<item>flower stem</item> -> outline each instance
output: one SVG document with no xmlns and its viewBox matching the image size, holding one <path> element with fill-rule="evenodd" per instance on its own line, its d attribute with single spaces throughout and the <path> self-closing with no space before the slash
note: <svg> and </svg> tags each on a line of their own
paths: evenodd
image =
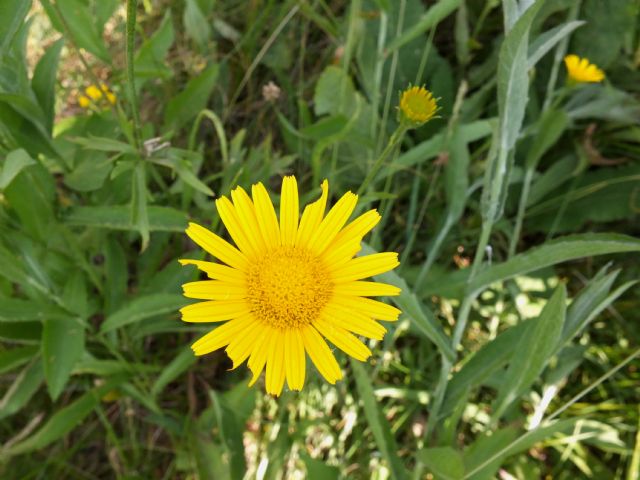
<svg viewBox="0 0 640 480">
<path fill-rule="evenodd" d="M 127 82 L 133 117 L 133 132 L 135 147 L 141 151 L 141 124 L 135 87 L 134 66 L 134 55 L 137 0 L 127 0 L 126 38 L 126 64 Z"/>
<path fill-rule="evenodd" d="M 379 171 L 387 157 L 400 142 L 404 136 L 407 129 L 402 123 L 397 128 L 392 135 L 387 145 L 367 174 L 357 193 L 359 196 L 366 192 L 369 186 Z"/>
</svg>

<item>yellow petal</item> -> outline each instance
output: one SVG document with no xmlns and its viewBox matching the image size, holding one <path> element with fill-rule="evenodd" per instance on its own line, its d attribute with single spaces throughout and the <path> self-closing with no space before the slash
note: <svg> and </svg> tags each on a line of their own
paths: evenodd
<svg viewBox="0 0 640 480">
<path fill-rule="evenodd" d="M 345 296 L 338 294 L 334 294 L 331 300 L 331 302 L 362 313 L 374 319 L 388 321 L 396 321 L 402 312 L 397 308 L 382 302 L 366 298 L 349 296 Z"/>
<path fill-rule="evenodd" d="M 313 326 L 306 326 L 301 330 L 301 334 L 305 349 L 318 371 L 330 384 L 334 384 L 338 380 L 342 379 L 342 373 L 338 364 L 327 344 Z"/>
<path fill-rule="evenodd" d="M 366 278 L 389 271 L 399 265 L 397 252 L 385 252 L 354 258 L 344 265 L 332 270 L 332 278 L 335 283 L 345 283 Z"/>
<path fill-rule="evenodd" d="M 355 336 L 344 329 L 332 323 L 327 322 L 324 318 L 320 317 L 314 321 L 313 326 L 325 337 L 332 343 L 347 354 L 356 359 L 362 361 L 366 360 L 371 354 L 369 348 L 365 345 Z"/>
<path fill-rule="evenodd" d="M 331 209 L 327 215 L 321 223 L 308 244 L 309 249 L 319 254 L 325 250 L 332 243 L 336 236 L 348 220 L 356 206 L 358 196 L 348 191 Z"/>
<path fill-rule="evenodd" d="M 182 265 L 195 265 L 200 270 L 206 273 L 209 278 L 222 281 L 236 285 L 245 285 L 245 275 L 242 271 L 223 265 L 211 262 L 188 259 L 180 259 L 179 262 Z"/>
<path fill-rule="evenodd" d="M 320 199 L 306 206 L 302 215 L 296 239 L 296 245 L 307 246 L 314 233 L 320 224 L 325 211 L 328 194 L 328 181 L 324 180 L 321 186 L 321 195 Z"/>
<path fill-rule="evenodd" d="M 281 189 L 280 212 L 280 223 L 281 245 L 294 245 L 297 233 L 299 214 L 299 198 L 296 180 L 294 176 L 286 176 L 283 180 Z"/>
<path fill-rule="evenodd" d="M 78 98 L 78 104 L 83 108 L 88 108 L 91 104 L 91 100 L 87 97 L 83 95 Z"/>
<path fill-rule="evenodd" d="M 210 280 L 191 282 L 182 285 L 185 298 L 190 298 L 208 300 L 240 300 L 246 298 L 247 293 L 244 286 L 229 283 L 220 281 Z"/>
<path fill-rule="evenodd" d="M 356 239 L 346 242 L 342 242 L 326 249 L 321 256 L 325 265 L 327 265 L 334 270 L 351 260 L 362 248 L 360 239 Z"/>
<path fill-rule="evenodd" d="M 205 335 L 195 342 L 191 347 L 196 355 L 200 356 L 211 352 L 227 345 L 231 342 L 233 338 L 240 336 L 245 334 L 245 330 L 250 329 L 255 321 L 249 314 L 230 321 L 218 327 Z"/>
<path fill-rule="evenodd" d="M 233 240 L 241 252 L 250 257 L 256 257 L 256 252 L 254 246 L 249 240 L 234 206 L 228 198 L 223 196 L 216 200 L 216 205 L 219 215 Z"/>
<path fill-rule="evenodd" d="M 227 301 L 211 301 L 201 302 L 186 306 L 180 309 L 183 321 L 196 323 L 219 322 L 246 315 L 250 312 L 248 304 L 243 300 L 231 300 Z"/>
<path fill-rule="evenodd" d="M 244 271 L 247 266 L 247 259 L 243 254 L 227 242 L 207 229 L 194 223 L 189 223 L 186 233 L 193 241 L 213 256 L 218 258 L 223 262 L 230 266 Z"/>
<path fill-rule="evenodd" d="M 366 297 L 375 296 L 396 296 L 400 294 L 401 289 L 393 285 L 383 283 L 366 281 L 355 281 L 351 282 L 340 284 L 339 289 L 339 293 L 343 295 L 362 296 Z"/>
<path fill-rule="evenodd" d="M 258 338 L 257 342 L 255 343 L 250 357 L 248 361 L 248 366 L 252 373 L 252 378 L 249 384 L 250 387 L 258 380 L 267 360 L 268 347 L 271 339 L 275 332 L 271 327 L 264 327 L 264 331 L 262 336 Z"/>
<path fill-rule="evenodd" d="M 85 89 L 85 94 L 93 100 L 98 100 L 103 97 L 102 96 L 103 94 L 101 90 L 95 85 L 91 85 Z"/>
<path fill-rule="evenodd" d="M 336 305 L 329 304 L 325 306 L 323 313 L 323 318 L 329 323 L 347 330 L 358 335 L 362 335 L 366 337 L 382 341 L 387 329 L 366 315 L 360 312 Z"/>
<path fill-rule="evenodd" d="M 283 387 L 285 378 L 284 351 L 284 333 L 279 331 L 277 333 L 272 335 L 269 347 L 269 350 L 266 367 L 266 392 L 279 397 Z"/>
<path fill-rule="evenodd" d="M 376 210 L 371 210 L 366 212 L 358 217 L 339 232 L 334 241 L 334 245 L 340 245 L 341 243 L 356 240 L 360 242 L 367 233 L 377 225 L 381 218 L 381 217 Z"/>
<path fill-rule="evenodd" d="M 249 356 L 252 353 L 254 346 L 265 333 L 265 329 L 260 322 L 254 322 L 251 327 L 251 329 L 247 329 L 246 334 L 232 339 L 225 351 L 233 363 L 232 369 L 234 369 L 241 365 Z"/>
<path fill-rule="evenodd" d="M 254 247 L 255 251 L 261 253 L 266 250 L 266 243 L 261 233 L 256 214 L 255 207 L 251 199 L 244 189 L 238 187 L 230 193 L 238 215 L 245 229 L 248 239 Z"/>
<path fill-rule="evenodd" d="M 303 388 L 305 376 L 305 367 L 306 361 L 303 341 L 299 329 L 289 329 L 285 331 L 285 348 L 284 357 L 287 383 L 290 389 L 299 391 Z"/>
<path fill-rule="evenodd" d="M 268 248 L 280 245 L 280 233 L 277 219 L 273 205 L 265 188 L 261 182 L 252 186 L 252 194 L 255 207 L 258 225 L 267 246 Z"/>
</svg>

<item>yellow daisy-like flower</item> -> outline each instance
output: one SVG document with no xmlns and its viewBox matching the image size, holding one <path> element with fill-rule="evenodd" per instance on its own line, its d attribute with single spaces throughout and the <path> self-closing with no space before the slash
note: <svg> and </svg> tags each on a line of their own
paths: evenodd
<svg viewBox="0 0 640 480">
<path fill-rule="evenodd" d="M 431 92 L 423 87 L 414 86 L 405 90 L 401 95 L 399 107 L 400 121 L 405 121 L 409 126 L 414 128 L 423 124 L 433 118 L 437 110 L 437 103 Z"/>
<path fill-rule="evenodd" d="M 87 97 L 83 95 L 79 97 L 78 102 L 81 108 L 88 108 L 91 104 L 91 100 Z"/>
<path fill-rule="evenodd" d="M 202 226 L 190 222 L 186 232 L 192 240 L 221 262 L 217 263 L 186 259 L 179 261 L 184 265 L 195 265 L 211 279 L 183 284 L 185 297 L 206 300 L 180 309 L 185 322 L 227 322 L 205 335 L 191 346 L 197 356 L 225 347 L 235 369 L 246 360 L 253 375 L 250 385 L 254 384 L 266 366 L 266 391 L 279 396 L 286 380 L 290 390 L 301 390 L 305 380 L 306 353 L 321 374 L 331 384 L 342 378 L 341 370 L 325 339 L 355 359 L 365 361 L 372 353 L 355 335 L 381 340 L 387 330 L 376 320 L 395 321 L 401 312 L 396 307 L 365 297 L 400 294 L 400 289 L 392 285 L 362 280 L 390 270 L 399 265 L 396 253 L 388 252 L 353 258 L 360 249 L 362 238 L 380 221 L 380 215 L 372 209 L 346 224 L 357 204 L 357 195 L 347 192 L 324 217 L 328 195 L 328 182 L 324 180 L 320 199 L 306 206 L 300 218 L 298 190 L 295 176 L 283 178 L 279 221 L 266 189 L 260 182 L 252 186 L 252 199 L 240 186 L 231 192 L 231 200 L 224 196 L 216 201 L 218 212 L 237 248 Z"/>
<path fill-rule="evenodd" d="M 573 54 L 565 56 L 564 60 L 570 80 L 580 83 L 594 83 L 601 82 L 605 77 L 604 72 L 595 65 L 590 63 L 586 58 L 581 58 L 576 55 Z"/>
</svg>

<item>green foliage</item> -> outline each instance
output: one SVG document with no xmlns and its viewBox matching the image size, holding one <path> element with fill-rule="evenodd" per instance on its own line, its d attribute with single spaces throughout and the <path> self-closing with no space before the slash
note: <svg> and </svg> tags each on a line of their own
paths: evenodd
<svg viewBox="0 0 640 480">
<path fill-rule="evenodd" d="M 387 478 L 486 479 L 497 478 L 636 478 L 640 455 L 638 396 L 640 237 L 640 129 L 637 2 L 624 0 L 614 9 L 605 0 L 561 1 L 474 0 L 318 2 L 130 1 L 136 12 L 131 55 L 126 56 L 126 8 L 114 0 L 0 1 L 0 450 L 0 478 Z M 246 366 L 234 370 L 223 351 L 198 359 L 188 346 L 211 326 L 180 323 L 178 310 L 187 304 L 180 285 L 197 279 L 195 271 L 177 263 L 180 258 L 204 259 L 182 233 L 192 219 L 225 236 L 213 198 L 260 181 L 277 192 L 283 175 L 297 175 L 303 204 L 316 197 L 321 180 L 328 177 L 332 192 L 363 190 L 359 209 L 377 208 L 383 218 L 360 252 L 399 251 L 402 266 L 375 279 L 403 289 L 392 301 L 403 313 L 381 342 L 369 341 L 374 356 L 365 364 L 338 356 L 345 379 L 328 386 L 309 363 L 303 392 L 285 392 L 277 399 L 264 394 L 261 383 L 249 389 Z M 410 85 L 424 85 L 438 97 L 439 117 L 397 139 L 397 93 Z M 586 56 L 606 72 L 601 84 L 566 84 L 562 59 L 568 52 Z M 94 99 L 87 87 L 109 88 Z"/>
</svg>

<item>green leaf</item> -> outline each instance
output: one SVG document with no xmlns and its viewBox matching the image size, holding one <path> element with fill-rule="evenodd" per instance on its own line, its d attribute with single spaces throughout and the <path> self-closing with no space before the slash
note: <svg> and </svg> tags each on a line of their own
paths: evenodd
<svg viewBox="0 0 640 480">
<path fill-rule="evenodd" d="M 534 323 L 527 321 L 510 328 L 501 333 L 493 340 L 485 344 L 478 351 L 471 354 L 462 361 L 463 366 L 452 378 L 447 387 L 445 399 L 443 403 L 442 417 L 446 417 L 449 413 L 455 410 L 457 405 L 461 402 L 466 403 L 465 393 L 476 387 L 481 385 L 493 374 L 504 367 L 512 358 L 519 339 L 528 336 L 529 329 Z"/>
<path fill-rule="evenodd" d="M 527 66 L 527 57 L 529 30 L 534 17 L 545 1 L 539 0 L 526 10 L 508 32 L 500 48 L 497 77 L 500 132 L 500 148 L 505 151 L 511 150 L 515 144 L 521 128 L 528 99 L 529 80 Z"/>
<path fill-rule="evenodd" d="M 39 349 L 33 346 L 26 346 L 24 347 L 19 347 L 6 350 L 0 351 L 0 374 L 10 371 L 25 363 L 36 354 L 38 353 Z"/>
<path fill-rule="evenodd" d="M 5 128 L 3 131 L 9 137 L 2 140 L 7 143 L 9 148 L 17 148 L 22 147 L 27 150 L 32 157 L 36 157 L 41 153 L 58 161 L 60 157 L 48 133 L 43 125 L 20 113 L 5 97 L 5 101 L 0 101 L 0 122 Z"/>
<path fill-rule="evenodd" d="M 50 0 L 42 0 L 42 4 L 54 27 L 64 35 L 67 35 L 67 29 L 72 39 L 79 47 L 83 48 L 97 57 L 106 63 L 110 63 L 110 56 L 98 31 L 94 22 L 94 18 L 86 4 L 80 0 L 55 0 L 56 8 L 51 4 Z"/>
<path fill-rule="evenodd" d="M 65 185 L 79 192 L 86 192 L 98 190 L 103 186 L 113 168 L 113 159 L 107 157 L 101 153 L 80 152 L 84 153 L 79 162 L 71 173 L 65 175 L 64 180 Z"/>
<path fill-rule="evenodd" d="M 417 455 L 419 459 L 431 472 L 436 480 L 463 480 L 465 472 L 462 454 L 458 451 L 450 447 L 434 447 L 420 450 Z"/>
<path fill-rule="evenodd" d="M 53 305 L 43 303 L 33 300 L 25 300 L 14 298 L 0 298 L 0 322 L 18 322 L 41 321 L 50 316 L 62 313 L 62 310 Z"/>
<path fill-rule="evenodd" d="M 151 389 L 151 393 L 154 397 L 161 393 L 166 386 L 184 372 L 198 360 L 191 348 L 185 348 L 165 367 L 164 367 Z"/>
<path fill-rule="evenodd" d="M 205 15 L 201 11 L 199 6 L 196 0 L 186 0 L 185 10 L 183 16 L 183 21 L 186 33 L 191 38 L 202 48 L 206 45 L 211 34 L 211 29 Z"/>
<path fill-rule="evenodd" d="M 576 29 L 587 22 L 575 20 L 554 27 L 538 36 L 530 45 L 528 57 L 528 69 L 533 68 L 541 58 L 554 48 L 559 42 L 570 34 Z"/>
<path fill-rule="evenodd" d="M 150 234 L 150 227 L 148 213 L 148 206 L 147 199 L 148 193 L 146 181 L 146 166 L 143 162 L 139 162 L 134 169 L 134 176 L 132 184 L 132 191 L 130 207 L 130 220 L 133 227 L 140 235 L 142 240 L 141 247 L 141 251 L 144 251 L 148 246 Z"/>
<path fill-rule="evenodd" d="M 429 9 L 412 27 L 395 38 L 387 47 L 387 53 L 393 52 L 436 26 L 461 5 L 461 0 L 440 0 Z"/>
<path fill-rule="evenodd" d="M 505 280 L 512 277 L 566 261 L 580 258 L 613 253 L 636 252 L 640 251 L 640 239 L 624 235 L 616 234 L 596 233 L 588 234 L 572 235 L 560 238 L 518 255 L 507 261 L 489 268 L 479 273 L 472 283 L 473 290 L 485 287 L 495 282 Z"/>
<path fill-rule="evenodd" d="M 172 74 L 172 70 L 165 65 L 164 59 L 174 42 L 174 34 L 171 13 L 168 9 L 161 23 L 156 29 L 154 33 L 144 42 L 137 52 L 134 63 L 136 77 L 149 78 L 169 78 Z"/>
<path fill-rule="evenodd" d="M 8 389 L 0 401 L 0 420 L 10 416 L 19 411 L 22 407 L 26 405 L 39 388 L 44 378 L 42 363 L 39 358 L 35 358 L 13 381 Z"/>
<path fill-rule="evenodd" d="M 46 424 L 35 433 L 28 438 L 13 445 L 3 452 L 4 455 L 11 456 L 26 453 L 41 449 L 59 439 L 72 430 L 82 424 L 83 420 L 90 414 L 99 402 L 102 396 L 114 388 L 119 382 L 118 380 L 113 380 L 87 392 L 65 407 L 59 410 L 48 420 Z"/>
<path fill-rule="evenodd" d="M 145 319 L 160 315 L 171 313 L 177 313 L 177 311 L 188 303 L 186 299 L 180 294 L 152 294 L 136 298 L 128 303 L 118 311 L 108 317 L 101 326 L 100 331 L 104 333 Z"/>
<path fill-rule="evenodd" d="M 42 337 L 42 353 L 45 377 L 50 395 L 54 401 L 60 396 L 67 382 L 76 363 L 83 356 L 85 341 L 85 330 L 84 326 L 79 318 L 59 316 L 45 319 Z"/>
<path fill-rule="evenodd" d="M 45 125 L 50 133 L 52 131 L 55 114 L 54 110 L 55 104 L 55 96 L 56 76 L 60 54 L 64 43 L 64 39 L 60 39 L 48 47 L 36 66 L 31 83 L 33 91 L 45 116 Z"/>
<path fill-rule="evenodd" d="M 0 172 L 0 189 L 5 189 L 22 170 L 29 166 L 37 163 L 24 149 L 20 148 L 21 149 L 14 150 L 7 154 Z"/>
<path fill-rule="evenodd" d="M 314 93 L 314 110 L 317 116 L 326 114 L 337 115 L 346 115 L 350 117 L 356 108 L 357 94 L 354 86 L 349 76 L 340 68 L 336 66 L 328 66 L 321 74 L 316 85 Z"/>
<path fill-rule="evenodd" d="M 365 416 L 368 426 L 371 430 L 377 446 L 381 453 L 383 459 L 386 461 L 391 473 L 391 477 L 395 479 L 403 479 L 408 477 L 407 472 L 405 468 L 397 454 L 397 446 L 389 425 L 378 405 L 375 397 L 370 378 L 363 365 L 354 359 L 350 359 L 350 364 L 354 374 L 359 397 L 363 404 Z"/>
<path fill-rule="evenodd" d="M 304 450 L 300 452 L 300 458 L 306 466 L 306 478 L 310 480 L 338 480 L 340 477 L 340 469 L 335 466 L 328 465 L 323 461 L 311 458 Z"/>
<path fill-rule="evenodd" d="M 89 150 L 94 150 L 108 152 L 114 152 L 126 154 L 135 154 L 136 150 L 134 147 L 127 143 L 107 137 L 102 137 L 89 134 L 87 137 L 80 137 L 69 139 L 72 141 L 80 145 Z"/>
<path fill-rule="evenodd" d="M 527 154 L 526 161 L 526 166 L 529 170 L 535 168 L 542 157 L 561 137 L 568 125 L 569 120 L 566 114 L 563 110 L 557 110 L 550 108 L 543 113 L 538 122 L 538 130 L 536 135 Z"/>
<path fill-rule="evenodd" d="M 516 428 L 512 427 L 507 427 L 488 434 L 484 434 L 475 439 L 473 443 L 466 448 L 463 455 L 465 468 L 468 471 L 472 471 L 482 464 L 488 459 L 499 453 L 512 444 L 517 437 L 518 432 Z M 500 455 L 489 463 L 485 465 L 482 469 L 473 475 L 468 477 L 471 480 L 490 480 L 494 479 L 497 472 L 501 465 L 503 459 Z"/>
<path fill-rule="evenodd" d="M 447 209 L 450 222 L 455 222 L 459 219 L 463 212 L 466 204 L 467 192 L 469 184 L 468 173 L 470 158 L 468 146 L 464 139 L 460 125 L 455 125 L 449 144 L 449 157 L 445 169 L 445 188 L 447 200 Z"/>
<path fill-rule="evenodd" d="M 22 25 L 25 17 L 31 8 L 31 0 L 25 0 L 17 1 L 5 0 L 0 3 L 0 59 L 4 54 L 5 50 L 8 48 L 19 29 Z"/>
<path fill-rule="evenodd" d="M 377 280 L 393 285 L 401 289 L 400 295 L 390 298 L 410 319 L 417 330 L 429 340 L 435 344 L 443 355 L 451 361 L 455 361 L 455 354 L 451 346 L 451 342 L 443 331 L 435 316 L 426 306 L 422 304 L 411 290 L 404 279 L 403 279 L 396 273 L 392 271 L 375 276 Z M 363 243 L 362 254 L 370 254 L 377 252 L 368 245 Z"/>
<path fill-rule="evenodd" d="M 535 323 L 528 329 L 527 334 L 519 339 L 516 349 L 517 355 L 514 355 L 506 372 L 493 407 L 493 418 L 497 420 L 511 403 L 525 393 L 538 377 L 555 352 L 560 339 L 565 318 L 566 308 L 566 287 L 562 284 L 557 288 L 537 319 L 528 321 Z"/>
<path fill-rule="evenodd" d="M 228 456 L 230 478 L 234 479 L 243 477 L 246 470 L 246 463 L 244 455 L 243 432 L 243 427 L 244 423 L 240 422 L 234 410 L 234 405 L 227 404 L 226 400 L 211 389 L 209 393 L 217 425 L 220 432 L 220 438 Z"/>
<path fill-rule="evenodd" d="M 205 109 L 217 80 L 219 72 L 219 64 L 214 64 L 205 69 L 199 76 L 192 78 L 178 94 L 168 102 L 165 112 L 164 119 L 165 130 L 173 129 L 178 130 L 195 117 L 201 110 Z"/>
<path fill-rule="evenodd" d="M 127 230 L 131 231 L 136 230 L 135 226 L 131 223 L 130 214 L 130 207 L 126 206 L 83 206 L 72 208 L 64 218 L 64 222 L 69 225 L 111 229 L 114 230 Z M 188 220 L 186 214 L 170 207 L 150 206 L 148 207 L 149 231 L 165 231 L 182 232 L 186 229 Z"/>
</svg>

